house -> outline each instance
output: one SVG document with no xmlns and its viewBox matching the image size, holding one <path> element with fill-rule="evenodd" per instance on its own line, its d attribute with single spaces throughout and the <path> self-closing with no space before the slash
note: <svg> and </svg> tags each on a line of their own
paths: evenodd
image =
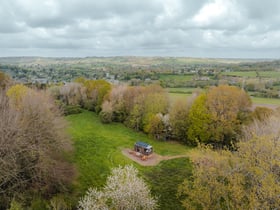
<svg viewBox="0 0 280 210">
<path fill-rule="evenodd" d="M 149 155 L 153 153 L 153 147 L 150 145 L 144 142 L 141 142 L 139 141 L 135 143 L 134 147 L 134 151 L 138 152 L 144 155 Z"/>
</svg>

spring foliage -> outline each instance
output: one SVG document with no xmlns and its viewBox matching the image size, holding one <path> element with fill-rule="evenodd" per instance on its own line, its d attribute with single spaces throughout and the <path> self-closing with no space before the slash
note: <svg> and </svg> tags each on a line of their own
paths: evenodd
<svg viewBox="0 0 280 210">
<path fill-rule="evenodd" d="M 186 209 L 277 209 L 280 205 L 280 201 L 279 197 L 280 191 L 280 134 L 280 130 L 279 121 L 279 117 L 272 117 L 264 122 L 256 121 L 249 126 L 247 126 L 245 130 L 247 134 L 243 140 L 237 144 L 237 151 L 233 152 L 226 150 L 221 150 L 215 151 L 209 148 L 201 148 L 201 154 L 194 154 L 192 157 L 194 167 L 193 178 L 185 181 L 179 190 L 180 194 L 187 197 L 182 201 Z"/>
<path fill-rule="evenodd" d="M 44 196 L 63 191 L 73 176 L 73 169 L 70 164 L 65 161 L 62 152 L 71 148 L 70 144 L 67 137 L 64 132 L 65 128 L 65 121 L 61 118 L 60 113 L 49 96 L 43 92 L 32 90 L 22 85 L 17 85 L 12 87 L 8 90 L 7 95 L 4 92 L 0 92 L 0 155 L 0 203 L 4 205 L 12 198 L 24 192 L 28 194 L 39 193 Z"/>
<path fill-rule="evenodd" d="M 134 167 L 130 165 L 130 166 L 119 167 L 112 170 L 112 174 L 108 177 L 104 188 L 100 191 L 94 188 L 90 188 L 87 192 L 85 196 L 79 201 L 79 209 L 84 210 L 96 209 L 97 210 L 104 210 L 113 209 L 118 210 L 133 209 L 138 210 L 142 209 L 151 210 L 157 208 L 157 203 L 155 199 L 151 196 L 149 188 L 141 178 L 137 177 L 138 171 Z"/>
</svg>

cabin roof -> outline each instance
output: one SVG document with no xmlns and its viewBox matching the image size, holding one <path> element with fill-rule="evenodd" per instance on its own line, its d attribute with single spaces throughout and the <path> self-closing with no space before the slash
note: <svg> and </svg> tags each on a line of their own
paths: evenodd
<svg viewBox="0 0 280 210">
<path fill-rule="evenodd" d="M 135 143 L 135 145 L 143 148 L 150 149 L 152 148 L 152 146 L 144 142 L 139 141 Z"/>
</svg>

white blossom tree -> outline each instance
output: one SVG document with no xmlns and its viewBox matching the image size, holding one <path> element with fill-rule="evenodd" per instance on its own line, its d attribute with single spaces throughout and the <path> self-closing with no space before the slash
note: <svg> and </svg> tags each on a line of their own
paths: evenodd
<svg viewBox="0 0 280 210">
<path fill-rule="evenodd" d="M 148 187 L 142 179 L 137 176 L 138 172 L 133 166 L 130 165 L 122 167 L 114 168 L 111 175 L 108 178 L 105 187 L 100 191 L 94 188 L 90 188 L 87 192 L 85 196 L 79 201 L 79 210 L 89 210 L 93 209 L 98 210 L 105 210 L 109 209 L 124 210 L 129 209 L 134 210 L 143 209 L 148 210 L 152 210 L 157 207 L 157 203 L 156 199 L 152 197 L 150 191 Z"/>
</svg>

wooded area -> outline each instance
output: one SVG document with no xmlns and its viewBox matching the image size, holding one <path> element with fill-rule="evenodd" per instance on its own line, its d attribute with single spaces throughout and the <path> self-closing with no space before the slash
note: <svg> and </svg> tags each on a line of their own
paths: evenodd
<svg viewBox="0 0 280 210">
<path fill-rule="evenodd" d="M 42 86 L 19 83 L 6 74 L 0 72 L 0 119 L 0 142 L 1 146 L 0 169 L 0 181 L 1 208 L 26 208 L 37 205 L 53 208 L 58 205 L 63 209 L 75 209 L 78 205 L 80 209 L 95 208 L 124 209 L 133 206 L 137 209 L 146 208 L 155 209 L 157 205 L 156 196 L 149 189 L 141 179 L 136 179 L 137 171 L 131 166 L 112 170 L 112 174 L 107 179 L 105 187 L 101 190 L 91 186 L 84 197 L 80 194 L 75 194 L 75 183 L 80 170 L 70 161 L 73 157 L 72 142 L 66 132 L 68 127 L 63 115 L 81 114 L 85 110 L 96 113 L 103 124 L 120 123 L 138 132 L 143 132 L 160 143 L 171 142 L 179 142 L 181 147 L 190 147 L 194 149 L 189 155 L 193 167 L 183 183 L 178 183 L 178 196 L 186 209 L 241 209 L 275 208 L 280 205 L 278 197 L 279 193 L 278 189 L 280 160 L 278 156 L 279 132 L 278 120 L 280 115 L 279 110 L 262 107 L 253 108 L 251 99 L 245 87 L 237 85 L 223 84 L 211 86 L 193 91 L 190 97 L 181 100 L 171 101 L 168 92 L 159 83 L 149 84 L 116 84 L 103 79 L 90 79 L 82 77 L 78 77 L 67 83 L 55 83 Z M 125 197 L 114 196 L 120 193 L 119 190 L 132 193 Z M 121 180 L 125 177 L 117 177 L 121 173 L 128 173 L 128 179 Z M 130 196 L 138 196 L 138 200 L 128 199 Z M 129 183 L 143 188 L 133 188 Z M 35 203 L 37 197 L 40 204 Z M 129 180 L 131 174 L 133 181 Z"/>
</svg>

